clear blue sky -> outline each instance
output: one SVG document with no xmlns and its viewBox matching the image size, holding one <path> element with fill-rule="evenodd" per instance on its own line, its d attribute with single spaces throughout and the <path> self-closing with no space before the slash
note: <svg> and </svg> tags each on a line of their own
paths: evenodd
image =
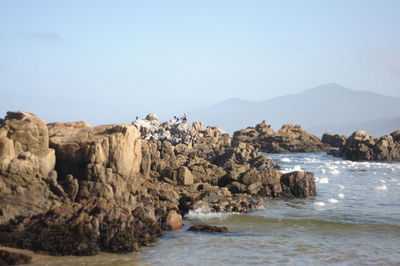
<svg viewBox="0 0 400 266">
<path fill-rule="evenodd" d="M 232 97 L 254 100 L 261 100 L 290 93 L 296 93 L 326 83 L 335 82 L 355 90 L 367 90 L 400 97 L 400 1 L 369 0 L 260 1 L 58 1 L 0 0 L 0 116 L 4 116 L 6 110 L 20 109 L 33 112 L 48 121 L 86 120 L 94 124 L 113 122 L 128 122 L 151 111 L 158 112 L 163 119 L 201 108 Z"/>
</svg>

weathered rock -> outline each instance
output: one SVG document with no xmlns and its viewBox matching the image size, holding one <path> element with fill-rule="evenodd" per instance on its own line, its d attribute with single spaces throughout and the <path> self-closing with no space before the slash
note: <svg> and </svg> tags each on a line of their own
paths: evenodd
<svg viewBox="0 0 400 266">
<path fill-rule="evenodd" d="M 249 143 L 264 152 L 271 153 L 305 152 L 315 152 L 327 150 L 329 146 L 323 144 L 319 138 L 307 132 L 298 125 L 283 125 L 281 129 L 277 132 L 276 132 L 264 121 L 254 127 L 255 128 L 250 127 L 239 131 L 234 132 L 233 139 L 235 145 L 240 142 Z"/>
<path fill-rule="evenodd" d="M 193 176 L 189 169 L 187 167 L 183 166 L 178 169 L 177 179 L 178 183 L 178 184 L 187 186 L 193 184 Z"/>
<path fill-rule="evenodd" d="M 200 123 L 189 124 L 175 120 L 162 123 L 154 116 L 148 116 L 146 120 L 135 120 L 134 125 L 109 125 L 94 127 L 84 122 L 54 123 L 48 125 L 47 143 L 45 130 L 35 134 L 33 123 L 40 129 L 45 123 L 31 114 L 13 114 L 4 120 L 0 129 L 0 244 L 43 251 L 56 255 L 92 255 L 101 251 L 112 252 L 131 252 L 153 241 L 167 229 L 179 229 L 182 224 L 182 216 L 190 211 L 199 209 L 211 212 L 243 212 L 263 207 L 262 197 L 301 196 L 314 195 L 310 177 L 302 178 L 296 174 L 286 178 L 275 169 L 279 167 L 266 157 L 262 156 L 251 143 L 236 143 L 233 147 L 230 137 L 217 127 L 206 127 Z M 261 124 L 256 130 L 270 134 L 272 129 Z M 23 134 L 30 134 L 36 137 L 29 138 Z"/>
<path fill-rule="evenodd" d="M 78 122 L 79 123 L 55 123 L 49 124 L 50 146 L 56 150 L 56 155 L 58 159 L 56 168 L 60 175 L 65 177 L 68 173 L 74 175 L 78 180 L 82 179 L 86 168 L 92 165 L 99 165 L 106 168 L 111 168 L 117 174 L 124 176 L 131 176 L 139 173 L 142 153 L 141 148 L 141 143 L 139 134 L 135 127 L 127 125 L 109 125 L 93 127 L 87 124 Z"/>
<path fill-rule="evenodd" d="M 54 150 L 49 149 L 48 133 L 46 123 L 31 113 L 21 112 L 8 112 L 6 117 L 3 121 L 0 131 L 0 224 L 8 222 L 15 217 L 33 215 L 48 210 L 53 203 L 52 200 L 58 197 L 53 193 L 46 182 L 46 179 L 54 169 L 55 158 L 54 155 Z"/>
<path fill-rule="evenodd" d="M 282 196 L 289 197 L 301 197 L 316 196 L 316 187 L 313 173 L 300 171 L 295 171 L 287 174 L 283 174 L 281 178 L 282 190 Z"/>
<path fill-rule="evenodd" d="M 8 112 L 2 124 L 2 128 L 8 131 L 7 137 L 14 141 L 15 149 L 15 153 L 26 152 L 28 151 L 34 154 L 38 154 L 47 150 L 49 146 L 49 141 L 48 130 L 45 122 L 34 115 L 35 114 L 24 112 Z"/>
<path fill-rule="evenodd" d="M 32 258 L 32 257 L 22 254 L 5 250 L 0 250 L 0 266 L 15 265 L 27 264 L 31 262 Z"/>
<path fill-rule="evenodd" d="M 339 150 L 338 155 L 339 156 L 349 160 L 356 161 L 400 161 L 400 134 L 398 130 L 389 135 L 378 138 L 374 138 L 369 135 L 364 131 L 356 131 L 348 138 L 345 145 Z"/>
<path fill-rule="evenodd" d="M 181 228 L 183 224 L 182 223 L 182 216 L 175 211 L 177 210 L 170 210 L 166 219 L 166 224 L 169 228 L 171 230 L 177 230 Z"/>
<path fill-rule="evenodd" d="M 322 142 L 322 143 L 330 145 L 331 147 L 340 148 L 344 146 L 346 142 L 347 138 L 346 136 L 337 134 L 329 133 L 324 133 L 321 140 Z"/>
<path fill-rule="evenodd" d="M 203 232 L 215 233 L 216 232 L 220 233 L 223 232 L 229 232 L 227 227 L 223 226 L 215 226 L 200 224 L 193 224 L 195 225 L 191 225 L 188 229 L 188 231 Z"/>
</svg>

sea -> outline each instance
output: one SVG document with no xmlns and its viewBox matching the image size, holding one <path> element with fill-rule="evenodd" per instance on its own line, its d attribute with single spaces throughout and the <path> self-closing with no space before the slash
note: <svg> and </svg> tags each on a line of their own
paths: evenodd
<svg viewBox="0 0 400 266">
<path fill-rule="evenodd" d="M 35 255 L 32 265 L 209 265 L 384 265 L 400 265 L 400 163 L 370 162 L 352 162 L 321 153 L 299 153 L 295 154 L 268 154 L 268 156 L 281 165 L 281 172 L 297 170 L 314 172 L 317 186 L 317 196 L 305 199 L 266 199 L 264 209 L 254 210 L 245 214 L 233 213 L 207 213 L 200 209 L 192 211 L 184 218 L 184 227 L 180 230 L 167 233 L 156 242 L 134 253 L 121 255 L 113 254 L 102 254 L 91 257 L 54 257 Z M 228 227 L 229 233 L 203 233 L 186 231 L 190 224 L 202 223 Z"/>
</svg>

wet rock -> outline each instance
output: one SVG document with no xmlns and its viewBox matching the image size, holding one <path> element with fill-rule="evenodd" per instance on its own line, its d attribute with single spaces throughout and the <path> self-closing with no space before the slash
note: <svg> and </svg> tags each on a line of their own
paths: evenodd
<svg viewBox="0 0 400 266">
<path fill-rule="evenodd" d="M 191 225 L 188 229 L 188 231 L 201 232 L 208 232 L 213 233 L 217 232 L 221 233 L 222 232 L 229 232 L 227 228 L 228 227 L 222 226 L 215 226 L 200 224 L 193 224 L 195 225 Z"/>
<path fill-rule="evenodd" d="M 1 266 L 12 265 L 16 265 L 27 264 L 31 262 L 32 258 L 32 257 L 22 254 L 5 250 L 0 250 L 0 264 Z"/>
</svg>

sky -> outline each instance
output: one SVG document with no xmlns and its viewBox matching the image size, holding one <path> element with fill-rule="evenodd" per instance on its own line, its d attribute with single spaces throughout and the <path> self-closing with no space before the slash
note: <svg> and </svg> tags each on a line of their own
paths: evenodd
<svg viewBox="0 0 400 266">
<path fill-rule="evenodd" d="M 84 1 L 0 0 L 0 117 L 4 116 L 7 110 L 20 110 L 32 112 L 49 122 L 84 120 L 93 124 L 116 123 L 130 123 L 136 116 L 143 117 L 146 113 L 155 112 L 163 119 L 200 109 L 232 97 L 250 100 L 262 100 L 291 93 L 297 93 L 332 81 L 354 90 L 367 90 L 391 96 L 400 96 L 400 1 L 339 0 L 331 1 L 322 0 L 306 1 L 301 0 L 263 1 L 208 0 L 196 1 Z"/>
</svg>

